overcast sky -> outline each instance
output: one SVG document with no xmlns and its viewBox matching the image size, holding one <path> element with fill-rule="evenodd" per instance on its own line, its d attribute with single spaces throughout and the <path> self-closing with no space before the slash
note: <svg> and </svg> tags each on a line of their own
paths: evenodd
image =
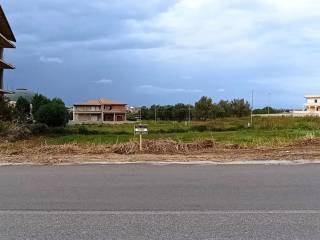
<svg viewBox="0 0 320 240">
<path fill-rule="evenodd" d="M 17 49 L 5 51 L 7 61 L 14 63 L 17 69 L 6 74 L 6 84 L 10 89 L 24 87 L 52 97 L 56 96 L 62 98 L 69 104 L 93 98 L 105 97 L 135 105 L 164 104 L 180 102 L 193 102 L 203 95 L 211 96 L 214 101 L 239 97 L 250 99 L 251 90 L 254 90 L 256 107 L 268 104 L 268 95 L 273 106 L 302 108 L 304 94 L 320 94 L 320 0 L 116 0 L 1 0 L 2 5 L 9 19 L 17 39 Z"/>
</svg>

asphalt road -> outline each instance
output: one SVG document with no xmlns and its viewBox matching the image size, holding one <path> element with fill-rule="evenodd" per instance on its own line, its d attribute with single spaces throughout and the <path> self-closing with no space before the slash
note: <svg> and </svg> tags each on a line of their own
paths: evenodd
<svg viewBox="0 0 320 240">
<path fill-rule="evenodd" d="M 21 167 L 0 167 L 0 239 L 143 239 L 291 239 L 320 239 L 320 165 L 280 166 L 245 166 L 175 165 L 163 166 L 141 165 L 111 165 L 107 166 Z"/>
</svg>

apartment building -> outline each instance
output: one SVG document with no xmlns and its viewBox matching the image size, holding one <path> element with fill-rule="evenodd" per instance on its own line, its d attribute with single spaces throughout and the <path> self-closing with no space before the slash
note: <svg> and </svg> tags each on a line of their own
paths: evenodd
<svg viewBox="0 0 320 240">
<path fill-rule="evenodd" d="M 15 48 L 15 46 L 13 42 L 16 42 L 16 40 L 9 23 L 5 14 L 0 4 L 0 98 L 4 98 L 3 97 L 6 92 L 4 88 L 4 70 L 9 69 L 14 69 L 14 66 L 8 63 L 4 60 L 4 49 L 7 48 Z"/>
</svg>

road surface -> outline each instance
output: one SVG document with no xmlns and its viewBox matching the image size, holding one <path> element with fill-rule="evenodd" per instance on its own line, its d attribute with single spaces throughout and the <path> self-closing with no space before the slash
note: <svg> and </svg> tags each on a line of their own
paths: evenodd
<svg viewBox="0 0 320 240">
<path fill-rule="evenodd" d="M 0 167 L 0 239 L 106 239 L 260 239 L 320 239 L 320 165 L 279 166 L 247 165 L 224 166 L 202 165 L 178 165 L 156 166 L 144 164 L 135 164 L 131 165 L 81 166 L 37 167 Z"/>
</svg>

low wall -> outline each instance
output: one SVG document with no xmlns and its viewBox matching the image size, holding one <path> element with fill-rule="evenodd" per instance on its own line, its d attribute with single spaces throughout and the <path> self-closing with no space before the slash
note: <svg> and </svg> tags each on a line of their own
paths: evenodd
<svg viewBox="0 0 320 240">
<path fill-rule="evenodd" d="M 255 114 L 252 116 L 259 117 L 320 117 L 320 112 L 316 112 L 298 111 L 292 111 L 294 112 L 286 113 L 268 114 Z"/>
</svg>

